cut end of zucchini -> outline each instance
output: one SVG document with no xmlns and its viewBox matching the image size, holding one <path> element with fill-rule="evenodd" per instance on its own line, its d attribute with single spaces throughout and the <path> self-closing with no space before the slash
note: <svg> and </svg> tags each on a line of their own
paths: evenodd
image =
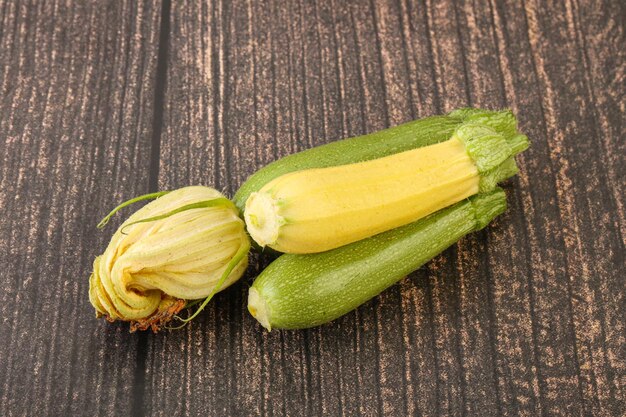
<svg viewBox="0 0 626 417">
<path fill-rule="evenodd" d="M 268 309 L 265 301 L 258 292 L 255 288 L 250 288 L 248 298 L 248 310 L 253 317 L 264 327 L 269 331 L 271 331 L 271 325 L 269 321 Z"/>
<path fill-rule="evenodd" d="M 255 192 L 250 195 L 246 202 L 244 214 L 246 224 L 250 235 L 260 247 L 271 246 L 277 242 L 281 225 L 285 225 L 285 220 L 278 212 L 279 208 L 276 200 L 270 195 L 264 192 Z"/>
</svg>

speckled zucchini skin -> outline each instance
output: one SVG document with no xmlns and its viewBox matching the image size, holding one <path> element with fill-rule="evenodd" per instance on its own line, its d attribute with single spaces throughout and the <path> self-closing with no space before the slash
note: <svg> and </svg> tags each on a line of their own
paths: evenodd
<svg viewBox="0 0 626 417">
<path fill-rule="evenodd" d="M 506 197 L 503 189 L 497 188 L 491 192 L 477 195 L 408 225 L 326 252 L 307 255 L 282 255 L 266 268 L 255 281 L 251 289 L 255 296 L 249 298 L 255 305 L 247 304 L 250 311 L 266 328 L 296 329 L 317 326 L 333 320 L 356 308 L 418 268 L 467 234 L 485 227 L 490 221 L 506 209 Z M 259 311 L 263 311 L 263 317 L 259 317 Z"/>
</svg>

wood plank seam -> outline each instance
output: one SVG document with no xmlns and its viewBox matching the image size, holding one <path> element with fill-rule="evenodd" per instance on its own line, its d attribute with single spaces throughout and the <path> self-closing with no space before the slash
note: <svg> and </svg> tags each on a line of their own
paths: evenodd
<svg viewBox="0 0 626 417">
<path fill-rule="evenodd" d="M 160 147 L 162 130 L 164 123 L 163 118 L 165 101 L 164 97 L 167 81 L 167 64 L 170 20 L 171 0 L 162 0 L 161 9 L 161 18 L 159 28 L 159 41 L 157 54 L 156 75 L 154 90 L 154 97 L 152 127 L 152 133 L 150 154 L 148 193 L 159 191 Z M 147 400 L 145 397 L 148 342 L 149 335 L 145 332 L 136 333 L 137 340 L 137 365 L 134 372 L 133 393 L 133 400 L 131 411 L 132 417 L 142 417 L 146 415 L 145 409 Z"/>
</svg>

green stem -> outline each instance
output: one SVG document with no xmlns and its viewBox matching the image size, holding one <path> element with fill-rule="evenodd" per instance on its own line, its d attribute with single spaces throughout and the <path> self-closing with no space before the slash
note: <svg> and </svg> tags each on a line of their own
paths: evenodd
<svg viewBox="0 0 626 417">
<path fill-rule="evenodd" d="M 140 201 L 154 199 L 158 198 L 169 193 L 171 191 L 162 191 L 160 192 L 150 193 L 133 198 L 122 203 L 116 207 L 105 217 L 98 223 L 97 228 L 102 229 L 117 212 L 122 209 L 130 205 Z"/>
<path fill-rule="evenodd" d="M 179 207 L 164 214 L 132 222 L 123 226 L 121 230 L 121 234 L 125 234 L 124 230 L 128 227 L 136 224 L 155 221 L 164 219 L 176 214 L 189 210 L 201 208 L 216 207 L 226 207 L 238 212 L 234 204 L 229 199 L 222 197 L 212 199 L 189 204 Z"/>
</svg>

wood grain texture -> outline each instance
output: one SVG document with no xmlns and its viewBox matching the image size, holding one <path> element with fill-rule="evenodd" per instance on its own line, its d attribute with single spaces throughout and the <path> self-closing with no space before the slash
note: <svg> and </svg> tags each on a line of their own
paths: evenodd
<svg viewBox="0 0 626 417">
<path fill-rule="evenodd" d="M 569 96 L 568 104 L 589 99 L 592 70 L 577 69 L 569 84 L 560 79 L 563 61 L 587 52 L 580 39 L 580 4 L 564 4 L 540 21 L 537 11 L 549 5 L 493 2 L 296 2 L 291 5 L 237 1 L 232 3 L 211 2 L 197 9 L 175 4 L 172 12 L 165 127 L 162 143 L 161 187 L 170 188 L 196 182 L 215 186 L 231 194 L 254 169 L 290 152 L 466 105 L 515 108 L 534 146 L 522 159 L 521 177 L 508 183 L 511 211 L 488 230 L 471 237 L 377 299 L 331 325 L 309 331 L 260 334 L 240 307 L 245 301 L 246 285 L 231 290 L 210 308 L 205 321 L 186 330 L 176 343 L 157 337 L 149 346 L 149 356 L 159 363 L 151 385 L 154 395 L 165 387 L 176 387 L 186 399 L 184 409 L 177 401 L 157 403 L 150 413 L 197 412 L 236 414 L 250 412 L 272 415 L 317 414 L 459 414 L 483 415 L 594 414 L 619 415 L 622 384 L 624 337 L 602 329 L 621 325 L 623 253 L 620 176 L 619 138 L 605 135 L 619 130 L 622 115 L 611 110 L 602 132 L 592 131 L 601 102 L 590 103 L 588 110 L 561 110 L 563 119 L 550 122 L 545 115 L 557 104 L 547 101 L 556 85 Z M 610 74 L 622 77 L 624 62 L 597 51 L 595 82 L 613 83 L 611 100 L 624 102 L 618 81 L 601 73 L 606 59 L 620 67 Z M 606 175 L 599 164 L 592 173 L 563 174 L 558 163 L 605 163 L 609 163 Z M 565 140 L 597 151 L 591 154 L 572 151 L 558 160 L 554 150 Z M 603 207 L 589 218 L 584 198 L 576 200 L 572 181 L 589 192 L 587 200 Z M 201 340 L 213 354 L 209 357 L 187 351 L 191 340 Z M 202 383 L 203 367 L 226 378 Z M 601 35 L 617 45 L 622 35 L 621 29 Z M 567 234 L 571 214 L 578 214 L 577 228 Z M 563 57 L 541 49 L 560 44 Z M 173 379 L 171 363 L 185 364 Z M 572 240 L 577 236 L 589 246 L 580 249 Z M 565 139 L 568 123 L 578 124 Z M 598 239 L 606 246 L 591 253 Z M 595 326 L 598 337 L 593 337 L 586 326 Z M 262 267 L 258 264 L 246 279 L 253 277 Z M 608 20 L 615 10 L 602 10 Z"/>
<path fill-rule="evenodd" d="M 626 277 L 624 200 L 625 170 L 626 58 L 623 2 L 470 0 L 235 1 L 170 2 L 157 3 L 0 3 L 0 208 L 11 215 L 0 221 L 0 415 L 225 415 L 310 416 L 501 415 L 626 416 Z M 94 222 L 118 201 L 154 189 L 171 189 L 191 184 L 214 186 L 230 196 L 255 169 L 293 152 L 467 105 L 514 109 L 533 146 L 518 158 L 521 174 L 505 184 L 510 209 L 485 230 L 468 237 L 376 299 L 329 325 L 304 331 L 265 332 L 245 310 L 248 285 L 270 260 L 255 254 L 243 282 L 220 293 L 196 321 L 180 331 L 128 335 L 125 326 L 96 322 L 87 300 L 87 278 L 93 257 L 104 248 L 108 234 L 91 232 Z"/>
<path fill-rule="evenodd" d="M 98 233 L 94 225 L 115 203 L 147 190 L 149 171 L 155 73 L 160 15 L 158 4 L 137 5 L 133 2 L 28 2 L 0 1 L 0 209 L 3 213 L 0 229 L 0 416 L 127 415 L 132 410 L 137 352 L 137 337 L 129 334 L 126 326 L 109 324 L 94 319 L 94 311 L 87 298 L 88 280 L 93 259 L 105 247 L 109 232 Z"/>
</svg>

